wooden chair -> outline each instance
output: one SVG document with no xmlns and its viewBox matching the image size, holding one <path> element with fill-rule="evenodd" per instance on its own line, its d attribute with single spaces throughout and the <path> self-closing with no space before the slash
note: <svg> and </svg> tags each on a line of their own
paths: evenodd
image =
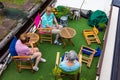
<svg viewBox="0 0 120 80">
<path fill-rule="evenodd" d="M 39 35 L 40 40 L 41 44 L 43 41 L 47 41 L 51 43 L 52 45 L 52 29 L 50 28 L 37 28 L 37 31 Z"/>
<path fill-rule="evenodd" d="M 31 69 L 33 73 L 34 71 L 33 72 L 34 61 L 30 60 L 30 56 L 12 56 L 13 59 L 15 63 L 19 73 L 20 72 L 21 72 L 22 69 Z"/>
<path fill-rule="evenodd" d="M 30 59 L 30 56 L 18 56 L 17 51 L 16 53 L 15 47 L 17 39 L 15 36 L 11 43 L 9 49 L 10 55 L 11 53 L 12 59 L 13 59 L 18 70 L 18 72 L 21 72 L 22 69 L 31 69 L 33 73 L 33 71 L 34 61 Z M 29 64 L 28 65 L 28 63 L 29 63 Z"/>
<path fill-rule="evenodd" d="M 95 25 L 93 29 L 85 30 L 83 30 L 83 34 L 85 38 L 85 39 L 87 42 L 89 46 L 92 42 L 98 42 L 96 43 L 101 44 L 101 42 L 98 36 L 98 32 L 99 32 L 97 28 L 96 29 Z"/>
<path fill-rule="evenodd" d="M 39 13 L 38 14 L 35 18 L 34 21 L 35 26 L 37 30 L 37 34 L 38 33 L 40 38 L 40 42 L 47 41 L 49 41 L 52 45 L 52 28 L 42 28 L 41 19 L 41 17 Z"/>
<path fill-rule="evenodd" d="M 81 66 L 79 70 L 76 71 L 73 71 L 73 72 L 66 72 L 60 69 L 59 66 L 60 61 L 62 60 L 60 59 L 60 52 L 57 52 L 57 55 L 56 56 L 55 68 L 54 69 L 60 69 L 61 71 L 60 71 L 60 75 L 59 76 L 57 75 L 57 76 L 55 76 L 55 80 L 57 80 L 58 78 L 68 77 L 69 79 L 71 79 L 71 80 L 79 80 L 80 79 Z M 82 65 L 82 55 L 81 54 L 78 54 L 79 63 Z M 58 74 L 59 74 L 59 73 Z"/>
<path fill-rule="evenodd" d="M 89 66 L 90 68 L 95 52 L 96 54 L 96 50 L 86 46 L 82 46 L 79 53 L 80 54 L 82 55 L 82 62 L 86 63 L 88 68 Z M 83 56 L 83 54 L 84 54 L 84 55 Z"/>
</svg>

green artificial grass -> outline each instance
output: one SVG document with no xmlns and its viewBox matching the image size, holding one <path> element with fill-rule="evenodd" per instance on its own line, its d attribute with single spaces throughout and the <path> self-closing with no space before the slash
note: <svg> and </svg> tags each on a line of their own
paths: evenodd
<svg viewBox="0 0 120 80">
<path fill-rule="evenodd" d="M 87 29 L 92 29 L 92 27 L 88 26 L 87 21 L 87 19 L 81 18 L 81 19 L 77 21 L 73 21 L 69 20 L 69 24 L 68 26 L 73 28 L 75 29 L 77 34 L 75 36 L 72 40 L 74 42 L 75 46 L 70 45 L 72 44 L 67 44 L 65 48 L 63 48 L 63 45 L 59 46 L 59 45 L 50 44 L 49 42 L 43 42 L 42 44 L 38 43 L 38 46 L 40 50 L 42 53 L 43 58 L 46 58 L 47 62 L 45 63 L 40 62 L 39 67 L 40 68 L 38 72 L 32 73 L 31 70 L 22 70 L 21 74 L 20 72 L 19 74 L 18 72 L 15 65 L 13 61 L 12 62 L 4 72 L 0 78 L 0 80 L 55 80 L 54 75 L 53 77 L 52 71 L 55 65 L 56 53 L 59 52 L 60 52 L 62 56 L 63 55 L 65 51 L 74 50 L 78 53 L 79 53 L 81 45 L 86 45 L 87 47 L 86 39 L 85 41 L 84 37 L 82 33 L 82 30 Z M 84 62 L 82 65 L 82 70 L 80 76 L 80 80 L 95 80 L 96 75 L 97 65 L 99 58 L 100 57 L 94 57 L 92 64 L 90 68 L 87 68 L 86 64 Z M 103 41 L 101 40 L 103 39 L 104 31 L 103 32 L 99 32 L 99 37 L 101 41 L 102 43 Z M 97 43 L 93 43 L 88 47 L 95 48 L 93 49 L 97 48 L 98 44 Z M 102 47 L 103 42 L 102 44 L 100 45 L 101 49 Z M 55 38 L 55 37 L 56 36 L 52 37 Z M 65 80 L 67 80 L 66 78 Z"/>
<path fill-rule="evenodd" d="M 15 4 L 20 5 L 24 4 L 27 0 L 0 0 L 0 2 L 4 2 L 11 3 Z"/>
</svg>

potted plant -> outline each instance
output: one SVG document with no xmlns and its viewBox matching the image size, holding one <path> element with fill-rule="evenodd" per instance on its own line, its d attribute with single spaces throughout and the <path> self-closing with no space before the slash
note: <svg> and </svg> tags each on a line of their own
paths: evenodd
<svg viewBox="0 0 120 80">
<path fill-rule="evenodd" d="M 61 71 L 62 73 L 61 69 L 60 69 L 57 67 L 56 66 L 53 70 L 53 75 L 57 77 L 55 78 L 58 80 L 62 80 L 61 75 Z"/>
<path fill-rule="evenodd" d="M 106 24 L 103 22 L 102 22 L 98 24 L 98 29 L 99 31 L 103 31 L 106 27 Z"/>
<path fill-rule="evenodd" d="M 54 13 L 57 19 L 59 19 L 63 16 L 66 16 L 70 14 L 70 9 L 66 7 L 62 6 L 59 6 L 55 9 L 53 9 L 53 13 Z"/>
</svg>

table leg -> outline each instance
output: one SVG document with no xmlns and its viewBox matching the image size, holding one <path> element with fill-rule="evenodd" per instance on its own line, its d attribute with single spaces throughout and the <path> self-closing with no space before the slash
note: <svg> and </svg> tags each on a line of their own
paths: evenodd
<svg viewBox="0 0 120 80">
<path fill-rule="evenodd" d="M 63 43 L 63 49 L 66 45 L 66 41 L 65 43 L 64 38 L 61 38 L 61 40 Z"/>
<path fill-rule="evenodd" d="M 71 39 L 68 39 L 69 42 L 74 46 L 75 46 Z"/>
<path fill-rule="evenodd" d="M 64 45 L 63 48 L 67 45 L 67 41 L 66 43 L 65 38 L 61 38 L 61 42 L 62 41 Z M 74 46 L 75 46 L 71 39 L 67 39 L 69 43 L 70 43 Z"/>
</svg>

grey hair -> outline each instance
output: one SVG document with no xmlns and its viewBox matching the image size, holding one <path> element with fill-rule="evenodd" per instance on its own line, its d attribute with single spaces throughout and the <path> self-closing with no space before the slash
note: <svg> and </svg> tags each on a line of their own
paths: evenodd
<svg viewBox="0 0 120 80">
<path fill-rule="evenodd" d="M 68 56 L 67 57 L 68 61 L 69 61 L 73 62 L 77 57 L 77 53 L 73 50 L 72 50 L 68 52 L 70 53 L 66 55 Z"/>
</svg>

